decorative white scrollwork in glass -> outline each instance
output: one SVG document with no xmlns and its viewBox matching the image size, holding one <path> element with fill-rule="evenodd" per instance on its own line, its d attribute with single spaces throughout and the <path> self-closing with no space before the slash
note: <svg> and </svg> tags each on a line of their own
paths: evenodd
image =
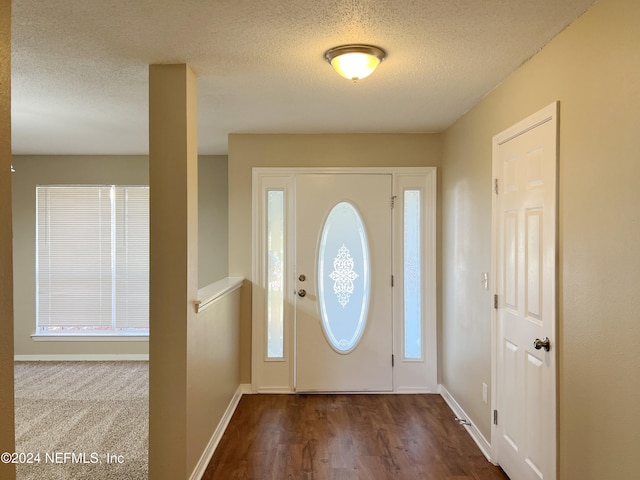
<svg viewBox="0 0 640 480">
<path fill-rule="evenodd" d="M 358 278 L 358 274 L 353 270 L 354 262 L 347 247 L 343 244 L 338 251 L 338 253 L 333 262 L 334 270 L 329 276 L 334 281 L 334 285 L 333 289 L 338 298 L 338 302 L 344 307 L 349 303 L 349 299 L 354 290 L 354 285 L 353 281 Z"/>
<path fill-rule="evenodd" d="M 349 353 L 357 346 L 366 325 L 370 294 L 370 271 L 369 246 L 362 218 L 356 208 L 349 202 L 343 201 L 335 205 L 327 217 L 322 229 L 318 260 L 318 296 L 323 329 L 326 337 L 333 349 L 340 353 Z"/>
</svg>

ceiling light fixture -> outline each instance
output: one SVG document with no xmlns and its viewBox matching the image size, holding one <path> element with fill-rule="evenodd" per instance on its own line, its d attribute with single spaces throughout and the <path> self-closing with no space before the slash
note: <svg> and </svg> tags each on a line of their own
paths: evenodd
<svg viewBox="0 0 640 480">
<path fill-rule="evenodd" d="M 328 50 L 325 54 L 325 59 L 331 64 L 338 74 L 355 82 L 370 75 L 386 57 L 386 52 L 380 48 L 372 45 L 356 44 L 350 44 L 335 47 Z"/>
</svg>

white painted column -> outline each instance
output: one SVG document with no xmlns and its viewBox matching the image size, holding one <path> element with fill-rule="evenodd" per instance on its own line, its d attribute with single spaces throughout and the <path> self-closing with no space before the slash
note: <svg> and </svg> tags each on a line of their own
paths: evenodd
<svg viewBox="0 0 640 480">
<path fill-rule="evenodd" d="M 0 0 L 0 332 L 0 403 L 0 452 L 15 452 L 14 414 L 13 321 L 13 280 L 12 257 L 12 209 L 11 176 L 10 170 L 12 153 L 11 142 L 11 0 Z M 15 479 L 15 465 L 0 463 L 0 478 L 9 480 Z"/>
<path fill-rule="evenodd" d="M 195 317 L 194 301 L 197 297 L 198 280 L 197 255 L 198 221 L 197 200 L 197 85 L 195 75 L 187 65 L 151 65 L 149 72 L 149 172 L 150 194 L 150 384 L 149 453 L 149 480 L 179 480 L 188 477 L 187 466 L 187 341 L 188 325 Z"/>
</svg>

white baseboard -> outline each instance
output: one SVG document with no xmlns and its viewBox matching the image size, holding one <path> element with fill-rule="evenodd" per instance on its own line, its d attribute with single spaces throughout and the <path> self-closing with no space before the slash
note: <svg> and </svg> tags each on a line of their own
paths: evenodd
<svg viewBox="0 0 640 480">
<path fill-rule="evenodd" d="M 231 419 L 244 392 L 248 390 L 250 392 L 252 386 L 245 384 L 241 384 L 236 391 L 205 449 L 191 475 L 189 480 L 200 480 L 204 474 L 209 463 Z"/>
<path fill-rule="evenodd" d="M 290 386 L 273 386 L 271 387 L 261 387 L 257 389 L 255 393 L 266 394 L 293 394 L 297 393 L 293 391 Z"/>
<path fill-rule="evenodd" d="M 458 403 L 442 384 L 440 387 L 440 393 L 443 398 L 457 417 L 468 421 L 470 425 L 463 425 L 489 462 L 494 463 L 491 444 L 485 438 L 480 431 Z"/>
<path fill-rule="evenodd" d="M 14 355 L 14 361 L 21 361 L 25 362 L 32 361 L 149 361 L 149 354 L 50 354 L 48 355 Z"/>
<path fill-rule="evenodd" d="M 440 390 L 439 386 L 435 389 L 427 387 L 398 387 L 395 391 L 389 393 L 402 394 L 439 394 Z"/>
<path fill-rule="evenodd" d="M 309 390 L 310 391 L 295 391 L 289 386 L 277 386 L 261 387 L 257 388 L 255 392 L 252 389 L 252 385 L 247 385 L 248 389 L 244 394 L 256 393 L 263 394 L 275 394 L 318 393 L 333 393 L 356 394 L 371 394 L 382 395 L 387 394 L 391 395 L 402 394 L 440 394 L 440 386 L 438 385 L 435 389 L 427 387 L 414 387 L 398 388 L 397 390 L 389 391 L 347 391 L 329 392 Z"/>
</svg>

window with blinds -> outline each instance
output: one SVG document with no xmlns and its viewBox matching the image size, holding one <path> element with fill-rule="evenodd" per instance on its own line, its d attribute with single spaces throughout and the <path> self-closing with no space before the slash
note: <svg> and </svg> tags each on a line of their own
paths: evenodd
<svg viewBox="0 0 640 480">
<path fill-rule="evenodd" d="M 149 214 L 149 188 L 145 186 L 69 186 L 50 185 L 36 187 L 37 210 L 37 334 L 97 334 L 115 335 L 148 334 Z"/>
</svg>

